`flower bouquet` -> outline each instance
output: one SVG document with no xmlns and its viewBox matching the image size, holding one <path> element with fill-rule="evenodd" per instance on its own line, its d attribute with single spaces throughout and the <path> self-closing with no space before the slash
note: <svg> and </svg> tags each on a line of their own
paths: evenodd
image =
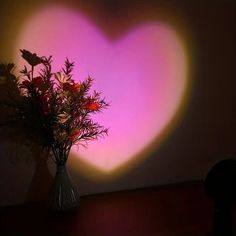
<svg viewBox="0 0 236 236">
<path fill-rule="evenodd" d="M 97 91 L 90 92 L 93 80 L 90 76 L 82 82 L 76 82 L 72 77 L 72 72 L 75 65 L 66 58 L 65 64 L 59 72 L 52 72 L 52 56 L 46 57 L 40 57 L 26 50 L 20 50 L 24 59 L 29 63 L 29 68 L 25 66 L 18 77 L 13 72 L 15 66 L 13 63 L 7 64 L 0 64 L 0 85 L 7 84 L 9 91 L 6 97 L 1 98 L 0 105 L 11 110 L 10 115 L 5 123 L 0 125 L 16 125 L 22 129 L 28 140 L 29 140 L 52 152 L 53 161 L 57 164 L 57 171 L 55 179 L 61 180 L 54 183 L 54 192 L 61 191 L 62 185 L 68 185 L 69 180 L 67 176 L 65 165 L 67 161 L 72 145 L 86 145 L 87 141 L 96 139 L 107 135 L 108 129 L 93 121 L 91 115 L 95 114 L 108 107 L 108 103 L 101 96 Z M 78 197 L 75 190 L 69 187 L 65 192 L 64 196 L 54 196 L 54 207 L 62 210 L 75 207 L 78 202 Z"/>
</svg>

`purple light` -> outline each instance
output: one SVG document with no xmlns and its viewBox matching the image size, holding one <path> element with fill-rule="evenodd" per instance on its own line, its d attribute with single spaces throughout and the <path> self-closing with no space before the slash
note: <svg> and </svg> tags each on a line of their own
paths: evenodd
<svg viewBox="0 0 236 236">
<path fill-rule="evenodd" d="M 79 159 L 94 167 L 105 172 L 111 172 L 132 159 L 136 159 L 143 150 L 160 137 L 170 124 L 182 105 L 187 83 L 187 65 L 185 49 L 177 34 L 167 25 L 155 23 L 156 22 L 141 25 L 114 41 L 109 41 L 101 31 L 87 19 L 78 12 L 64 7 L 49 7 L 39 11 L 30 19 L 26 22 L 16 42 L 15 49 L 19 66 L 23 64 L 19 60 L 19 48 L 26 48 L 40 55 L 53 55 L 53 63 L 55 71 L 61 68 L 66 57 L 76 64 L 74 77 L 81 81 L 89 75 L 94 78 L 94 89 L 102 92 L 111 105 L 105 112 L 94 117 L 103 125 L 110 128 L 108 137 L 88 144 L 88 149 L 81 148 L 78 152 L 75 148 L 72 151 Z"/>
</svg>

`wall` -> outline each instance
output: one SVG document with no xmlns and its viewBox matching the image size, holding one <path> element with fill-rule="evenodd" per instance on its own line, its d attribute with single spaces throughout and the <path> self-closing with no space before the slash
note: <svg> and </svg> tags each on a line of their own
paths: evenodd
<svg viewBox="0 0 236 236">
<path fill-rule="evenodd" d="M 180 1 L 176 0 L 164 1 L 107 1 L 90 1 L 82 2 L 64 1 L 69 5 L 81 11 L 94 22 L 112 39 L 117 37 L 134 26 L 146 21 L 156 21 L 160 19 L 164 20 L 175 25 L 183 37 L 188 49 L 188 57 L 190 66 L 189 77 L 191 84 L 189 95 L 184 111 L 175 126 L 162 143 L 147 154 L 145 158 L 115 178 L 107 176 L 103 181 L 95 181 L 77 170 L 70 167 L 70 174 L 81 194 L 89 194 L 137 188 L 170 183 L 203 179 L 211 166 L 219 160 L 230 157 L 235 157 L 236 148 L 235 141 L 236 126 L 235 107 L 236 102 L 235 87 L 235 72 L 234 68 L 235 58 L 235 3 L 231 1 Z M 17 138 L 13 133 L 7 134 L 1 131 L 0 167 L 0 205 L 18 204 L 27 201 L 43 199 L 46 195 L 55 171 L 55 166 L 49 159 L 48 164 L 37 156 L 38 150 L 33 151 L 34 159 L 30 158 L 32 154 L 29 150 L 22 148 L 17 150 Z M 32 13 L 32 9 L 42 6 L 46 1 L 2 1 L 0 10 L 1 24 L 0 61 L 12 60 L 12 52 L 14 40 L 23 21 Z M 8 137 L 12 138 L 9 144 Z"/>
</svg>

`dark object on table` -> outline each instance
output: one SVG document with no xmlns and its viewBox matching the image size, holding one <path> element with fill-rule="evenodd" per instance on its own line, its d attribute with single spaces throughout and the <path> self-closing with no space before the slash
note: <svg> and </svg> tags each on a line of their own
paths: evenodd
<svg viewBox="0 0 236 236">
<path fill-rule="evenodd" d="M 205 180 L 204 187 L 207 194 L 214 200 L 215 206 L 213 223 L 212 236 L 232 236 L 232 211 L 233 205 L 236 199 L 236 160 L 232 159 L 226 159 L 219 162 L 215 165 L 213 167 L 209 172 Z"/>
</svg>

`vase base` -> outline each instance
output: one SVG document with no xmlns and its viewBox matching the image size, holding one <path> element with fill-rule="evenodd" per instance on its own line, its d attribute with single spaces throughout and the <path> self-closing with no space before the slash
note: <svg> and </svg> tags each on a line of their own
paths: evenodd
<svg viewBox="0 0 236 236">
<path fill-rule="evenodd" d="M 49 205 L 48 204 L 48 209 L 50 213 L 60 214 L 61 213 L 65 214 L 70 213 L 68 214 L 73 213 L 77 212 L 77 211 L 79 208 L 79 204 L 76 206 L 72 207 L 68 207 L 64 208 L 56 207 Z"/>
</svg>

